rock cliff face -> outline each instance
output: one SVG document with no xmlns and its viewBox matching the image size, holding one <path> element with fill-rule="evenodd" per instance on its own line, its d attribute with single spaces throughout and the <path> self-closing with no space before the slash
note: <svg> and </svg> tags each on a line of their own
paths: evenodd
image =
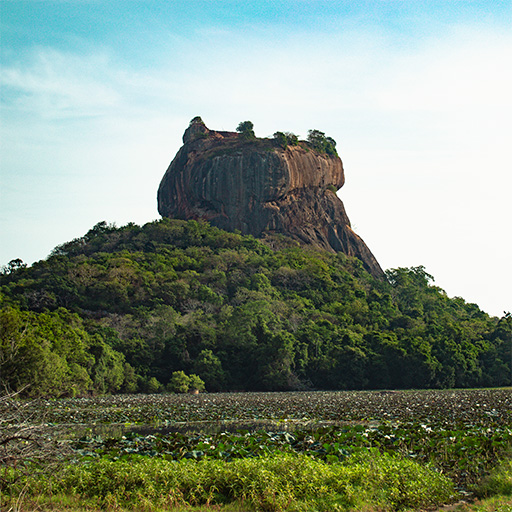
<svg viewBox="0 0 512 512">
<path fill-rule="evenodd" d="M 381 267 L 361 238 L 352 230 L 342 202 L 334 192 L 344 185 L 343 165 L 339 157 L 316 152 L 305 143 L 281 148 L 274 139 L 248 139 L 239 133 L 210 131 L 200 119 L 194 119 L 184 134 L 182 146 L 164 175 L 158 191 L 158 209 L 161 216 L 184 219 L 203 219 L 220 228 L 230 231 L 236 230 L 259 237 L 274 233 L 284 234 L 302 243 L 359 258 L 367 270 L 375 276 L 383 276 Z"/>
</svg>

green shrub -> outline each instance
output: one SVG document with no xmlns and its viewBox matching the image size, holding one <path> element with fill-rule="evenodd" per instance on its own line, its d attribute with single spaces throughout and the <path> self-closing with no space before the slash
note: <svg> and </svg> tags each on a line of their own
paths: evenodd
<svg viewBox="0 0 512 512">
<path fill-rule="evenodd" d="M 482 481 L 482 482 L 476 489 L 476 493 L 478 496 L 485 497 L 500 495 L 505 496 L 512 496 L 512 459 L 504 462 L 492 471 L 490 475 Z"/>
<path fill-rule="evenodd" d="M 167 389 L 172 392 L 179 393 L 184 393 L 188 392 L 190 384 L 189 377 L 182 371 L 175 371 L 172 375 L 169 383 Z"/>
<path fill-rule="evenodd" d="M 193 390 L 202 391 L 206 388 L 203 380 L 198 376 L 192 373 L 190 376 L 186 375 L 184 371 L 177 371 L 173 373 L 171 379 L 167 386 L 167 389 L 172 392 L 179 393 L 186 393 Z"/>
<path fill-rule="evenodd" d="M 286 149 L 287 145 L 288 145 L 286 135 L 282 132 L 278 131 L 273 134 L 273 136 L 274 138 L 278 144 L 280 146 L 284 149 Z"/>
<path fill-rule="evenodd" d="M 254 129 L 253 131 L 254 126 L 252 122 L 250 121 L 242 121 L 244 122 L 240 122 L 236 130 L 238 132 L 239 132 L 242 137 L 247 140 L 252 140 L 256 138 L 255 136 Z"/>
<path fill-rule="evenodd" d="M 204 124 L 204 122 L 200 116 L 196 116 L 190 121 L 189 126 L 191 126 L 193 124 Z"/>
<path fill-rule="evenodd" d="M 85 465 L 68 466 L 62 473 L 46 483 L 46 493 L 80 496 L 85 501 L 105 508 L 132 507 L 145 503 L 149 508 L 244 503 L 244 509 L 275 511 L 304 511 L 308 510 L 329 511 L 342 511 L 372 509 L 389 511 L 436 506 L 452 499 L 453 487 L 450 481 L 441 475 L 412 461 L 381 455 L 375 452 L 365 452 L 342 463 L 329 464 L 303 455 L 288 455 L 280 454 L 266 458 L 250 458 L 228 462 L 209 460 L 176 462 L 144 457 L 114 461 L 98 460 Z"/>
<path fill-rule="evenodd" d="M 326 137 L 325 133 L 315 129 L 313 130 L 309 130 L 307 139 L 309 144 L 318 152 L 327 154 L 337 156 L 336 141 L 330 137 Z"/>
<path fill-rule="evenodd" d="M 152 394 L 160 392 L 162 390 L 162 386 L 160 382 L 154 377 L 151 377 L 147 383 L 147 392 Z"/>
<path fill-rule="evenodd" d="M 192 373 L 189 377 L 189 390 L 203 391 L 205 388 L 205 384 L 203 380 L 197 375 Z"/>
<path fill-rule="evenodd" d="M 278 131 L 273 134 L 274 138 L 278 144 L 280 146 L 284 149 L 286 149 L 288 145 L 298 145 L 298 136 L 291 132 L 282 132 Z"/>
</svg>

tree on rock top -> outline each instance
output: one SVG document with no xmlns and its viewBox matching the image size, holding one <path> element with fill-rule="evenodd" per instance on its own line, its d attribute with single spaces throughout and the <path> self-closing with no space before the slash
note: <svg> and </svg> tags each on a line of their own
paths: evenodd
<svg viewBox="0 0 512 512">
<path fill-rule="evenodd" d="M 242 137 L 248 140 L 255 139 L 256 137 L 253 129 L 254 127 L 253 123 L 250 121 L 242 121 L 244 122 L 240 122 L 236 130 Z"/>
<path fill-rule="evenodd" d="M 326 137 L 325 133 L 315 129 L 313 130 L 309 130 L 307 140 L 310 145 L 317 151 L 321 153 L 326 153 L 330 155 L 337 156 L 338 154 L 336 148 L 336 141 L 330 137 Z"/>
<path fill-rule="evenodd" d="M 190 121 L 189 126 L 195 124 L 203 124 L 204 126 L 204 122 L 200 116 L 196 116 Z"/>
</svg>

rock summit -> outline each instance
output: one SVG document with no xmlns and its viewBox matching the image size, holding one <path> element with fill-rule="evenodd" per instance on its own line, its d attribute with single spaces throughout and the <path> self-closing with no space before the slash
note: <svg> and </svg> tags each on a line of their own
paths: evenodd
<svg viewBox="0 0 512 512">
<path fill-rule="evenodd" d="M 222 229 L 260 237 L 281 233 L 301 243 L 359 258 L 367 270 L 376 277 L 384 275 L 381 267 L 365 243 L 352 229 L 343 204 L 336 194 L 345 182 L 343 165 L 335 150 L 326 153 L 310 142 L 300 141 L 293 135 L 291 144 L 287 144 L 287 136 L 262 139 L 255 137 L 253 131 L 237 133 L 210 130 L 198 116 L 193 119 L 183 136 L 183 144 L 164 175 L 158 190 L 158 212 L 165 217 L 184 219 L 203 219 Z"/>
</svg>

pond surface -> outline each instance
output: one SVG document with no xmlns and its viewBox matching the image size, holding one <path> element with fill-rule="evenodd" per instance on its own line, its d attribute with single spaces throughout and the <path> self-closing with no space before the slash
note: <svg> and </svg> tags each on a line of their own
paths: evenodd
<svg viewBox="0 0 512 512">
<path fill-rule="evenodd" d="M 164 435 L 172 433 L 190 434 L 199 433 L 209 435 L 213 435 L 223 432 L 234 433 L 242 431 L 252 433 L 262 430 L 274 432 L 292 432 L 298 429 L 306 429 L 310 430 L 352 424 L 356 422 L 324 421 L 282 420 L 278 421 L 266 420 L 257 420 L 245 421 L 231 420 L 229 421 L 209 421 L 179 422 L 167 425 L 156 425 L 152 424 L 134 425 L 123 423 L 106 424 L 60 425 L 59 429 L 65 428 L 79 436 L 86 435 L 98 435 L 112 437 L 119 437 L 129 434 L 137 434 L 142 436 L 151 435 Z"/>
</svg>

